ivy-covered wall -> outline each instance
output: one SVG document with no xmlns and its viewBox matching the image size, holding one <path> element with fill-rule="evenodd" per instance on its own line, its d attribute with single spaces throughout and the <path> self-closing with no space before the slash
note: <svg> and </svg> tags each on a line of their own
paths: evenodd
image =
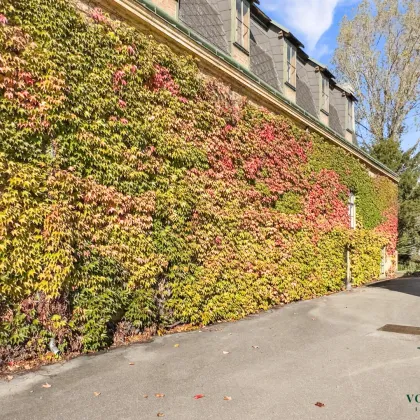
<svg viewBox="0 0 420 420">
<path fill-rule="evenodd" d="M 50 338 L 55 337 L 63 353 L 97 350 L 145 330 L 178 322 L 204 324 L 226 319 L 236 319 L 279 303 L 310 298 L 342 289 L 346 271 L 345 247 L 351 247 L 353 283 L 362 284 L 379 276 L 380 252 L 384 245 L 392 256 L 396 246 L 396 184 L 382 176 L 370 177 L 367 169 L 347 152 L 293 126 L 292 122 L 242 100 L 234 100 L 229 88 L 214 80 L 203 80 L 193 59 L 177 55 L 165 46 L 94 9 L 89 17 L 80 14 L 68 0 L 0 0 L 0 359 L 7 362 L 44 355 Z M 358 229 L 350 231 L 347 204 L 350 189 L 356 194 Z"/>
</svg>

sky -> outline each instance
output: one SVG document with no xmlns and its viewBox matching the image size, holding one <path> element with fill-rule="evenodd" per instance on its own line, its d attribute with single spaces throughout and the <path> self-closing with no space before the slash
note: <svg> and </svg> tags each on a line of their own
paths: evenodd
<svg viewBox="0 0 420 420">
<path fill-rule="evenodd" d="M 336 45 L 336 39 L 339 31 L 339 27 L 341 20 L 344 15 L 351 17 L 354 13 L 359 0 L 260 0 L 260 7 L 267 15 L 287 28 L 305 45 L 305 51 L 311 57 L 332 68 L 331 61 Z M 420 137 L 420 131 L 413 129 L 403 137 L 402 145 L 405 150 L 414 144 Z"/>
</svg>

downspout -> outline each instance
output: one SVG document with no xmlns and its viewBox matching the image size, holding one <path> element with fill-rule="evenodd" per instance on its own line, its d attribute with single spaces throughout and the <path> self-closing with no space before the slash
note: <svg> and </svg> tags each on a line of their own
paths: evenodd
<svg viewBox="0 0 420 420">
<path fill-rule="evenodd" d="M 346 289 L 347 291 L 351 291 L 352 290 L 351 279 L 351 265 L 350 252 L 350 248 L 348 245 L 346 248 Z"/>
</svg>

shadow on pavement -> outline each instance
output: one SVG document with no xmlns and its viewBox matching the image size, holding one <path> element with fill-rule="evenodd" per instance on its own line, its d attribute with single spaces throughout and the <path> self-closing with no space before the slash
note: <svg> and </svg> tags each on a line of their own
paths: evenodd
<svg viewBox="0 0 420 420">
<path fill-rule="evenodd" d="M 382 281 L 372 284 L 366 287 L 375 288 L 381 288 L 402 293 L 404 293 L 416 296 L 420 296 L 420 273 L 416 273 L 415 275 L 411 276 L 407 276 L 395 279 L 388 280 Z"/>
</svg>

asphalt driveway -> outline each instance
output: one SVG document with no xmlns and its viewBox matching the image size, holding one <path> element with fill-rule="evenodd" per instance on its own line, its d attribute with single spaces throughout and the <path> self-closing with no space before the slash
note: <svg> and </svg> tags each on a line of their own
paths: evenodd
<svg viewBox="0 0 420 420">
<path fill-rule="evenodd" d="M 420 392 L 420 335 L 405 334 L 377 331 L 385 324 L 420 326 L 420 278 L 403 278 L 313 300 L 288 305 L 233 323 L 223 323 L 198 331 L 155 338 L 153 342 L 114 350 L 97 356 L 81 357 L 70 362 L 44 368 L 37 372 L 15 377 L 11 382 L 0 382 L 0 418 L 10 420 L 49 419 L 153 419 L 159 417 L 178 420 L 235 419 L 280 419 L 291 420 L 326 419 L 337 420 L 346 419 L 359 420 L 380 419 L 393 420 L 420 419 L 420 395 L 415 399 Z M 46 383 L 50 384 L 49 389 L 41 386 Z M 195 399 L 201 393 L 204 397 Z"/>
</svg>

